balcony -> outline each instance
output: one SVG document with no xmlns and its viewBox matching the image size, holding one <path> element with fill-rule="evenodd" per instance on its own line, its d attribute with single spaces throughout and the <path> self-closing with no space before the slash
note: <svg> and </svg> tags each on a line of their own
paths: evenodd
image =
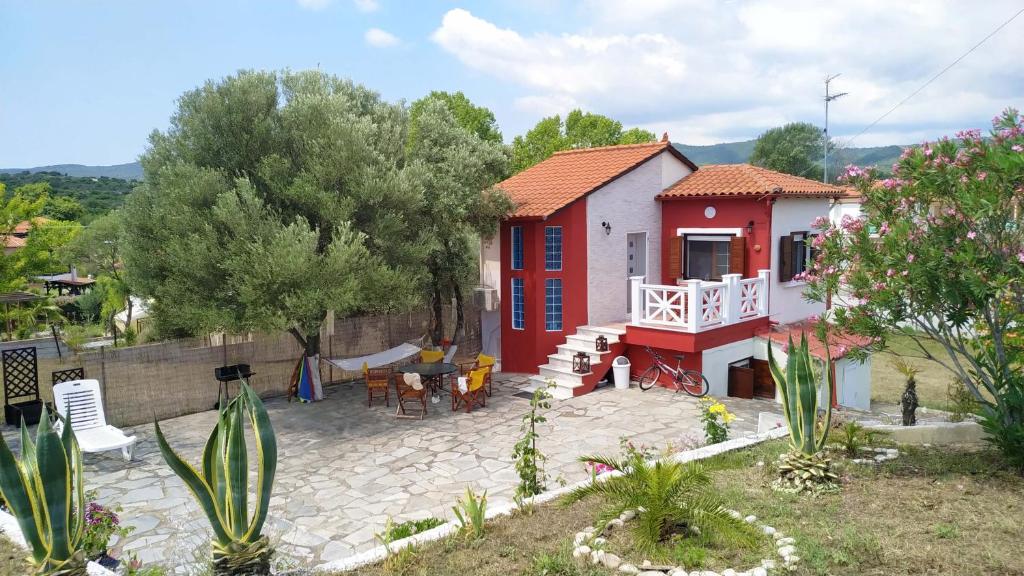
<svg viewBox="0 0 1024 576">
<path fill-rule="evenodd" d="M 684 280 L 677 286 L 649 284 L 643 284 L 644 277 L 630 277 L 631 325 L 666 329 L 689 333 L 697 333 L 768 316 L 769 310 L 768 302 L 769 270 L 759 270 L 757 277 L 743 279 L 741 274 L 725 274 L 722 281 L 710 282 L 698 280 Z"/>
</svg>

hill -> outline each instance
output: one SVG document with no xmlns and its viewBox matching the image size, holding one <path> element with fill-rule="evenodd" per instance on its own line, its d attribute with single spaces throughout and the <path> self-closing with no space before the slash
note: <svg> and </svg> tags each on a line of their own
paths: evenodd
<svg viewBox="0 0 1024 576">
<path fill-rule="evenodd" d="M 141 180 L 143 176 L 141 165 L 138 161 L 129 163 L 105 166 L 92 166 L 76 164 L 64 164 L 26 168 L 0 168 L 0 173 L 16 173 L 27 172 L 31 173 L 46 172 L 58 173 L 74 177 L 98 178 L 103 177 L 127 180 Z"/>
<path fill-rule="evenodd" d="M 725 143 L 703 146 L 698 146 L 674 143 L 675 147 L 697 165 L 716 164 L 734 164 L 747 162 L 753 150 L 755 140 Z M 850 164 L 861 166 L 873 166 L 888 172 L 899 157 L 905 147 L 897 145 L 857 148 L 846 148 L 835 151 L 836 165 L 843 166 Z"/>
<path fill-rule="evenodd" d="M 23 185 L 41 182 L 49 183 L 54 197 L 71 197 L 78 201 L 84 209 L 87 218 L 99 215 L 121 206 L 125 197 L 137 183 L 137 181 L 103 176 L 95 177 L 80 177 L 70 176 L 57 172 L 35 172 L 23 171 L 14 173 L 5 171 L 0 173 L 0 181 L 6 186 L 8 195 Z"/>
</svg>

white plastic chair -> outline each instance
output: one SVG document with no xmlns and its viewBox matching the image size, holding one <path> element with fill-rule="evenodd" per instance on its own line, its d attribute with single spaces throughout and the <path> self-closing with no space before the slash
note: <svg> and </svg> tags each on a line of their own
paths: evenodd
<svg viewBox="0 0 1024 576">
<path fill-rule="evenodd" d="M 130 462 L 136 440 L 136 436 L 127 436 L 119 429 L 106 423 L 99 383 L 94 378 L 60 383 L 54 386 L 54 403 L 59 417 L 54 426 L 58 434 L 64 425 L 61 419 L 67 417 L 70 405 L 70 418 L 75 436 L 83 452 L 100 452 L 120 449 L 125 460 Z"/>
<path fill-rule="evenodd" d="M 451 363 L 454 357 L 459 345 L 451 344 L 443 359 L 443 363 Z"/>
</svg>

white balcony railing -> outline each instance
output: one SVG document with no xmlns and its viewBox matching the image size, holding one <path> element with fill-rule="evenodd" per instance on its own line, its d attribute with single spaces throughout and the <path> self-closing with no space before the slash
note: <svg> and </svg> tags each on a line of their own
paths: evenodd
<svg viewBox="0 0 1024 576">
<path fill-rule="evenodd" d="M 760 270 L 757 277 L 743 279 L 740 274 L 726 274 L 720 282 L 707 282 L 699 280 L 683 280 L 679 286 L 643 284 L 644 277 L 630 277 L 632 325 L 665 327 L 676 330 L 695 333 L 768 315 L 768 292 L 769 270 Z"/>
</svg>

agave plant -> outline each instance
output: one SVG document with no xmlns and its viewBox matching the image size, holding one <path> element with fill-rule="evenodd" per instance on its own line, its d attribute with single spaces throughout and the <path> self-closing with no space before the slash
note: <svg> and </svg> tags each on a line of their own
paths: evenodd
<svg viewBox="0 0 1024 576">
<path fill-rule="evenodd" d="M 792 337 L 789 338 L 788 356 L 784 373 L 774 357 L 772 346 L 768 347 L 769 364 L 772 376 L 781 395 L 784 414 L 789 429 L 792 452 L 782 457 L 779 467 L 783 482 L 798 490 L 810 488 L 817 485 L 834 483 L 838 478 L 831 470 L 831 461 L 820 453 L 827 441 L 832 415 L 831 400 L 835 383 L 830 369 L 825 368 L 826 394 L 823 425 L 818 427 L 819 399 L 818 379 L 813 366 L 807 336 L 803 333 L 799 347 L 794 347 Z M 830 357 L 826 338 L 825 343 L 826 357 Z"/>
<path fill-rule="evenodd" d="M 732 544 L 750 545 L 756 540 L 751 526 L 732 516 L 713 492 L 710 477 L 702 466 L 696 463 L 682 463 L 671 461 L 648 462 L 638 453 L 624 459 L 590 456 L 580 457 L 581 461 L 601 464 L 622 472 L 600 481 L 595 480 L 572 491 L 562 502 L 568 505 L 597 494 L 608 503 L 596 519 L 595 526 L 604 526 L 627 510 L 637 511 L 637 516 L 631 524 L 636 546 L 649 553 L 675 535 L 717 539 Z"/>
<path fill-rule="evenodd" d="M 213 573 L 217 576 L 240 575 L 266 575 L 270 573 L 270 559 L 274 551 L 267 537 L 261 534 L 267 514 L 277 463 L 277 447 L 275 435 L 263 402 L 244 380 L 238 395 L 220 409 L 218 421 L 207 442 L 202 457 L 202 470 L 198 471 L 172 451 L 157 422 L 156 436 L 161 451 L 169 466 L 181 478 L 197 500 L 210 522 L 214 533 L 212 545 Z M 257 462 L 257 473 L 253 514 L 249 517 L 249 469 L 243 422 L 247 417 L 254 433 Z"/>
<path fill-rule="evenodd" d="M 21 427 L 21 458 L 17 460 L 0 434 L 0 492 L 17 520 L 26 541 L 31 550 L 31 561 L 35 568 L 35 574 L 50 576 L 85 576 L 87 561 L 82 545 L 84 532 L 85 504 L 82 455 L 69 420 L 59 436 L 51 426 L 48 414 L 44 411 L 33 443 L 23 421 Z"/>
</svg>

